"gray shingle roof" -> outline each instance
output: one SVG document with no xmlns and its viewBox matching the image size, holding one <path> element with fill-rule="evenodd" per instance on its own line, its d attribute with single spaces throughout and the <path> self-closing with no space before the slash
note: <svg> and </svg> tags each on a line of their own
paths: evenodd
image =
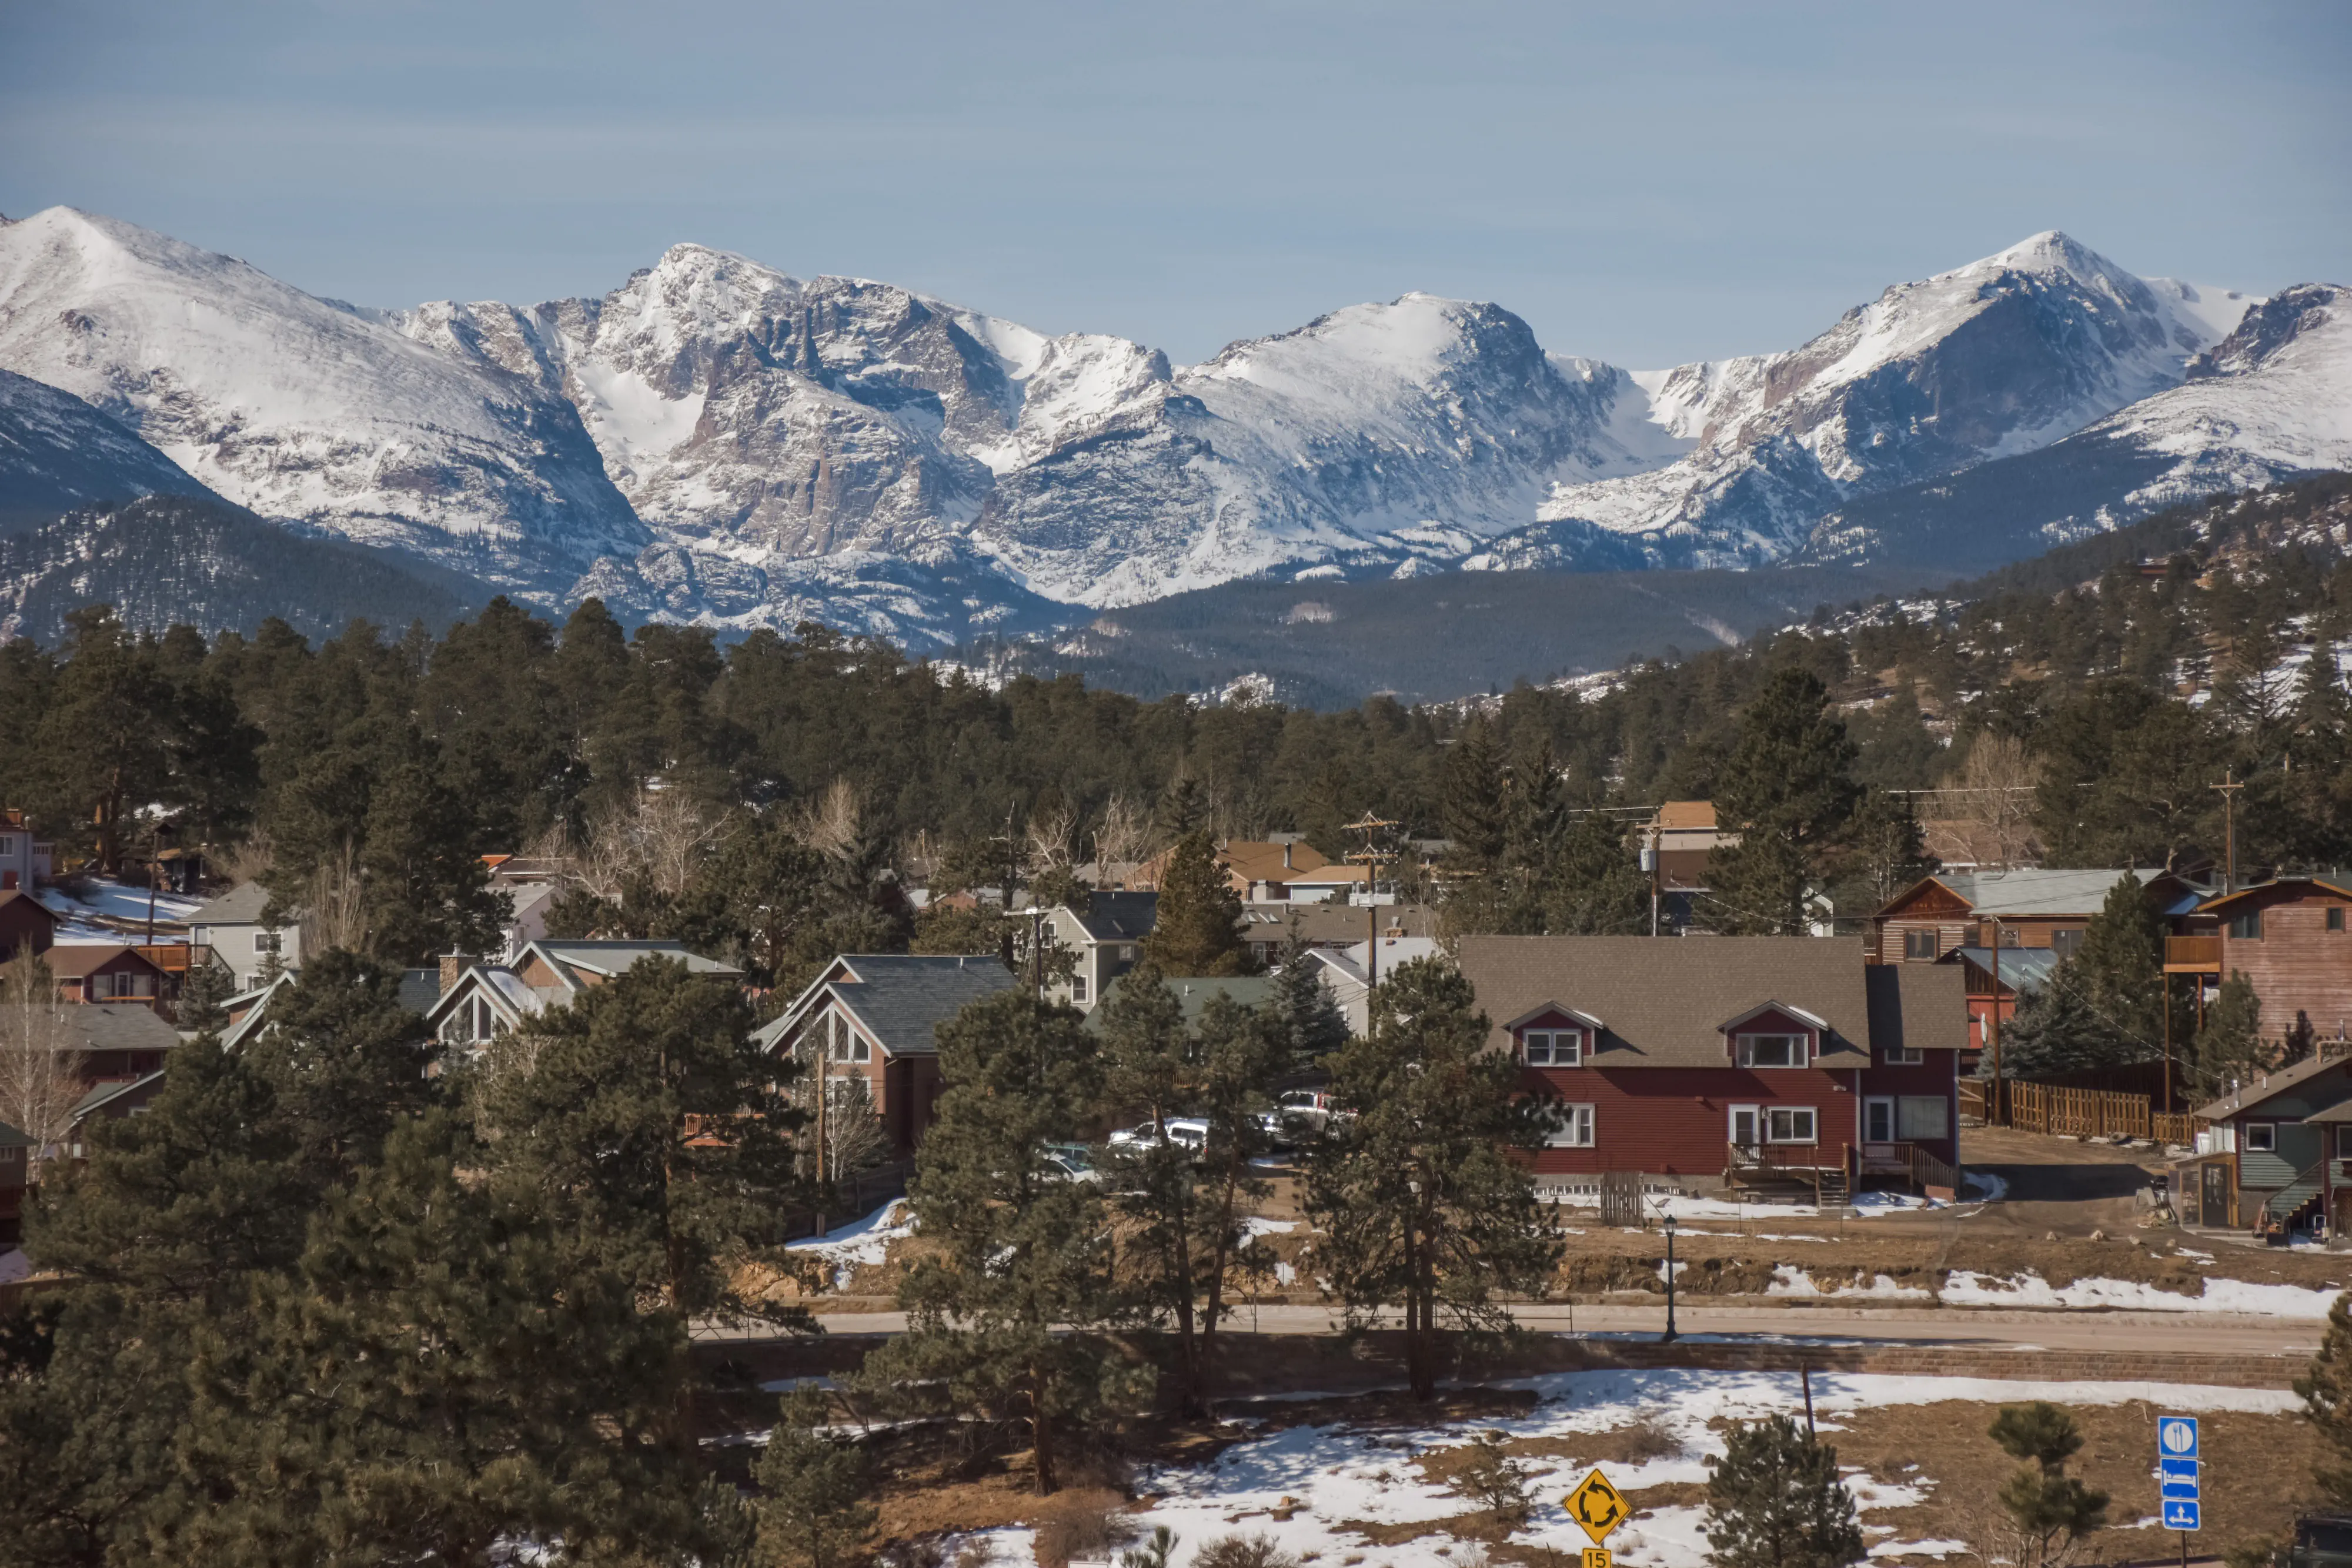
<svg viewBox="0 0 2352 1568">
<path fill-rule="evenodd" d="M 1867 1066 L 1874 1019 L 1885 1028 L 1890 1008 L 1908 1012 L 1914 987 L 1900 978 L 1875 998 L 1862 939 L 1799 937 L 1539 937 L 1472 936 L 1461 939 L 1459 962 L 1491 1024 L 1490 1045 L 1507 1050 L 1511 1040 L 1501 1025 L 1551 1003 L 1599 1018 L 1607 1026 L 1597 1041 L 1595 1065 L 1631 1067 L 1722 1067 L 1728 1061 L 1722 1025 L 1768 1002 L 1802 1009 L 1830 1025 L 1819 1061 L 1826 1067 Z M 1938 985 L 1922 966 L 1919 997 L 1937 1011 L 1936 993 L 1948 988 L 1954 1046 L 1964 1028 L 1965 1009 L 1957 967 Z M 1916 1032 L 1935 1026 L 1931 1011 L 1905 1021 L 1913 1044 L 1935 1044 Z"/>
<path fill-rule="evenodd" d="M 200 906 L 187 916 L 184 923 L 189 925 L 257 924 L 270 898 L 268 890 L 257 883 L 247 882 Z"/>
<path fill-rule="evenodd" d="M 33 1142 L 29 1136 L 11 1124 L 0 1121 L 0 1148 L 17 1148 L 29 1147 Z"/>
<path fill-rule="evenodd" d="M 1091 895 L 1090 907 L 1086 912 L 1072 910 L 1090 936 L 1096 941 L 1126 942 L 1139 941 L 1150 934 L 1155 922 L 1159 894 L 1155 892 L 1097 891 Z"/>
<path fill-rule="evenodd" d="M 836 978 L 820 988 L 823 994 L 838 999 L 894 1057 L 935 1054 L 935 1029 L 972 1002 L 1022 984 L 993 957 L 909 955 L 852 956 L 835 960 L 856 978 Z M 798 1018 L 805 1016 L 816 997 L 805 994 L 795 1008 L 757 1032 L 754 1038 L 764 1046 L 774 1047 Z"/>
<path fill-rule="evenodd" d="M 683 959 L 691 973 L 737 976 L 742 973 L 738 967 L 690 952 L 682 941 L 655 939 L 647 940 L 543 940 L 531 945 L 564 965 L 596 974 L 611 976 L 622 973 L 644 957 Z"/>
<path fill-rule="evenodd" d="M 1909 1048 L 1959 1051 L 1969 1044 L 1964 974 L 1957 965 L 1872 965 L 1865 967 L 1872 1047 L 1882 1051 Z"/>
<path fill-rule="evenodd" d="M 2282 1069 L 2256 1075 L 2230 1094 L 2194 1110 L 2193 1115 L 2210 1121 L 2221 1121 L 2238 1116 L 2279 1097 L 2299 1090 L 2309 1081 L 2352 1065 L 2352 1057 L 2315 1055 Z M 2338 1091 L 2352 1088 L 2352 1082 L 2326 1089 L 2327 1105 L 2336 1103 L 2345 1097 Z"/>
<path fill-rule="evenodd" d="M 67 1004 L 60 1009 L 73 1031 L 79 1037 L 76 1049 L 87 1051 L 140 1051 L 173 1049 L 183 1042 L 174 1029 L 147 1007 L 127 1004 Z"/>
</svg>

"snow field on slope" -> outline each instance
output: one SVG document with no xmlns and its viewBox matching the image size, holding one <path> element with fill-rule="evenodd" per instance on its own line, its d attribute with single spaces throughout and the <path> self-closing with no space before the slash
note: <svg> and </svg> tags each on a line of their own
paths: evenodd
<svg viewBox="0 0 2352 1568">
<path fill-rule="evenodd" d="M 1512 1438 L 1559 1438 L 1654 1419 L 1682 1441 L 1680 1455 L 1602 1469 L 1622 1490 L 1708 1479 L 1705 1458 L 1724 1453 L 1723 1437 L 1706 1423 L 1802 1412 L 1803 1393 L 1798 1374 L 1675 1370 L 1559 1374 L 1501 1385 L 1533 1390 L 1540 1402 L 1525 1415 L 1366 1434 L 1342 1426 L 1295 1427 L 1233 1446 L 1208 1467 L 1155 1469 L 1138 1479 L 1140 1490 L 1159 1496 L 1132 1520 L 1143 1532 L 1165 1524 L 1181 1539 L 1174 1562 L 1184 1564 L 1202 1545 L 1222 1535 L 1265 1533 L 1292 1553 L 1363 1547 L 1342 1523 L 1424 1524 L 1473 1511 L 1469 1502 L 1422 1479 L 1410 1456 L 1422 1449 L 1457 1446 L 1489 1429 Z M 1811 1379 L 1818 1424 L 1833 1434 L 1842 1416 L 1863 1408 L 1958 1401 L 2009 1405 L 2039 1398 L 2077 1406 L 2147 1401 L 2185 1413 L 2226 1410 L 2284 1416 L 2300 1408 L 2294 1395 L 2282 1391 L 2141 1383 L 2050 1382 L 1820 1373 Z M 1685 1568 L 1706 1557 L 1700 1507 L 1672 1507 L 1618 1530 L 1609 1543 L 1627 1568 Z M 1559 1502 L 1590 1466 L 1531 1458 L 1538 1506 L 1517 1542 L 1575 1552 L 1589 1543 Z M 1885 1486 L 1856 1471 L 1844 1478 L 1868 1530 L 1876 1511 L 1915 1505 L 1932 1483 Z M 1437 1549 L 1458 1544 L 1441 1533 L 1376 1550 L 1383 1568 L 1458 1568 Z M 1879 1525 L 1872 1555 L 1916 1552 L 1925 1542 L 1901 1542 Z M 1244 1403 L 1231 1402 L 1227 1413 L 1244 1420 Z M 1292 1504 L 1288 1520 L 1272 1517 Z"/>
</svg>

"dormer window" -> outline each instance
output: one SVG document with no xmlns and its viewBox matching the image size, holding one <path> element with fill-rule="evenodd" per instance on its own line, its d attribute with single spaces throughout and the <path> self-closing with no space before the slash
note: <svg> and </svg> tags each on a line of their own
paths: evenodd
<svg viewBox="0 0 2352 1568">
<path fill-rule="evenodd" d="M 1735 1037 L 1737 1064 L 1741 1068 L 1760 1069 L 1805 1068 L 1809 1063 L 1809 1040 L 1802 1034 L 1777 1033 L 1742 1033 Z"/>
<path fill-rule="evenodd" d="M 1580 1030 L 1530 1030 L 1523 1035 L 1523 1053 L 1526 1065 L 1536 1067 L 1576 1068 L 1581 1066 L 1584 1035 Z"/>
</svg>

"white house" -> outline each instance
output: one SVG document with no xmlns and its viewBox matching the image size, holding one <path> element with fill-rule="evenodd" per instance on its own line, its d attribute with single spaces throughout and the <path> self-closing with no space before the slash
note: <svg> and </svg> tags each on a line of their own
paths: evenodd
<svg viewBox="0 0 2352 1568">
<path fill-rule="evenodd" d="M 1067 981 L 1058 981 L 1048 987 L 1048 998 L 1088 1012 L 1098 1004 L 1109 984 L 1140 959 L 1142 944 L 1156 922 L 1157 892 L 1094 891 L 1084 912 L 1064 905 L 1041 912 L 1052 943 L 1076 954 L 1076 971 Z M 1027 919 L 1029 911 L 1013 914 L 1014 920 Z"/>
<path fill-rule="evenodd" d="M 290 970 L 300 967 L 301 938 L 299 925 L 264 925 L 261 918 L 270 894 L 258 883 L 247 882 L 199 907 L 187 916 L 191 943 L 212 947 L 215 959 L 230 970 L 240 991 L 258 988 L 270 969 Z"/>
<path fill-rule="evenodd" d="M 0 892 L 22 891 L 29 894 L 38 883 L 52 874 L 53 845 L 36 841 L 21 810 L 10 809 L 0 811 Z"/>
<path fill-rule="evenodd" d="M 1314 947 L 1302 955 L 1301 961 L 1318 965 L 1319 982 L 1330 992 L 1353 1034 L 1361 1035 L 1369 1029 L 1369 994 L 1374 976 L 1370 969 L 1373 944 L 1367 940 L 1339 951 Z M 1431 936 L 1382 936 L 1378 943 L 1378 976 L 1388 976 L 1401 965 L 1436 955 L 1440 944 Z"/>
</svg>

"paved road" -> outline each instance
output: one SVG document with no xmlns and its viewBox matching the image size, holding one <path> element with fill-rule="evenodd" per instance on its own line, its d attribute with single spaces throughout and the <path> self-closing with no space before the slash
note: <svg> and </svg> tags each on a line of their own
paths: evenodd
<svg viewBox="0 0 2352 1568">
<path fill-rule="evenodd" d="M 1678 1307 L 1677 1326 L 1682 1334 L 1769 1341 L 1857 1340 L 1962 1348 L 2309 1356 L 2317 1350 L 2325 1323 L 2242 1314 L 2080 1311 L 2071 1312 L 1828 1307 L 1780 1309 L 1703 1306 Z M 1516 1314 L 1528 1329 L 1603 1334 L 1654 1334 L 1664 1328 L 1664 1306 L 1530 1306 Z M 1322 1306 L 1269 1305 L 1254 1310 L 1244 1305 L 1227 1324 L 1225 1332 L 1295 1334 L 1336 1332 L 1334 1312 Z M 833 1334 L 892 1333 L 904 1331 L 905 1316 L 896 1312 L 824 1314 L 820 1320 Z"/>
</svg>

